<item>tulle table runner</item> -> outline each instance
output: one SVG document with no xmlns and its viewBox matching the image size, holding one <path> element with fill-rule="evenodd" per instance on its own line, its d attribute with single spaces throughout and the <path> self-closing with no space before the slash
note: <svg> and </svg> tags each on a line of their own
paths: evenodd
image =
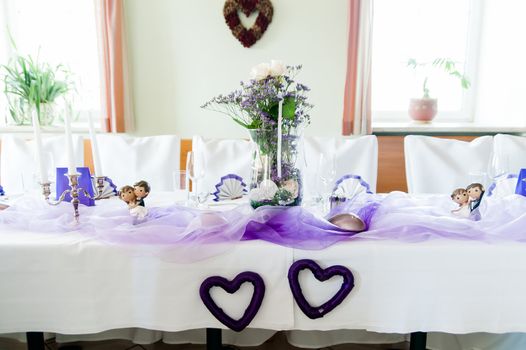
<svg viewBox="0 0 526 350">
<path fill-rule="evenodd" d="M 488 242 L 500 240 L 526 241 L 526 197 L 511 195 L 499 198 L 488 197 L 480 210 L 482 219 L 478 221 L 455 217 L 449 212 L 456 206 L 448 196 L 412 196 L 398 191 L 385 195 L 375 195 L 365 194 L 336 208 L 328 216 L 348 212 L 360 216 L 368 227 L 367 231 L 359 233 L 347 231 L 332 224 L 314 211 L 301 207 L 262 207 L 254 210 L 247 204 L 238 203 L 230 208 L 226 206 L 220 210 L 188 208 L 174 203 L 174 198 L 161 195 L 147 203 L 149 211 L 144 221 L 130 216 L 123 202 L 116 199 L 99 201 L 95 207 L 81 207 L 80 225 L 73 225 L 71 204 L 66 203 L 53 207 L 40 200 L 30 197 L 24 197 L 18 200 L 9 208 L 0 212 L 0 233 L 12 228 L 38 233 L 61 234 L 75 231 L 86 237 L 93 238 L 110 244 L 145 245 L 165 249 L 182 249 L 193 259 L 205 258 L 219 253 L 235 242 L 258 239 L 293 248 L 313 250 L 323 249 L 341 241 L 356 239 L 383 240 L 396 240 L 406 242 L 416 242 L 440 238 L 467 240 L 478 240 Z M 156 202 L 164 205 L 155 206 Z"/>
</svg>

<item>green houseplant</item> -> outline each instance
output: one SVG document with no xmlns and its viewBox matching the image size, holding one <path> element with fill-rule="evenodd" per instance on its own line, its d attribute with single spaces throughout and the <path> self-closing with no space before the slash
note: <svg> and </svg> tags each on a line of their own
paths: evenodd
<svg viewBox="0 0 526 350">
<path fill-rule="evenodd" d="M 430 69 L 437 69 L 442 71 L 452 77 L 459 80 L 462 88 L 467 89 L 470 87 L 470 82 L 466 76 L 458 70 L 455 61 L 449 58 L 437 58 L 430 62 L 418 62 L 416 59 L 412 58 L 407 61 L 407 67 L 416 70 L 421 69 L 427 72 L 424 77 L 421 90 L 422 94 L 422 97 L 410 99 L 409 114 L 413 120 L 421 122 L 429 122 L 436 116 L 437 110 L 437 98 L 431 97 L 430 90 L 428 84 Z"/>
<path fill-rule="evenodd" d="M 72 85 L 68 78 L 68 73 L 61 64 L 53 68 L 50 64 L 36 62 L 31 56 L 24 57 L 22 56 L 16 56 L 6 65 L 1 66 L 5 72 L 4 79 L 4 90 L 8 103 L 9 113 L 14 122 L 18 125 L 29 125 L 32 123 L 31 116 L 32 110 L 36 111 L 40 125 L 51 125 L 54 119 L 54 113 L 53 108 L 59 97 L 63 97 L 72 89 Z"/>
</svg>

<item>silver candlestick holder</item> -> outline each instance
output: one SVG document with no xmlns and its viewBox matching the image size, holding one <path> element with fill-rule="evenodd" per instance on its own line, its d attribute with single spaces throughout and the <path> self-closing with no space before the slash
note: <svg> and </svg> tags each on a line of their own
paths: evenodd
<svg viewBox="0 0 526 350">
<path fill-rule="evenodd" d="M 64 201 L 66 195 L 69 193 L 72 199 L 71 201 L 74 211 L 74 217 L 75 223 L 79 223 L 79 212 L 78 208 L 80 201 L 78 197 L 80 191 L 87 197 L 94 200 L 98 200 L 102 199 L 109 198 L 109 196 L 103 196 L 105 176 L 95 176 L 97 192 L 98 195 L 92 196 L 86 191 L 88 190 L 78 187 L 78 180 L 81 173 L 76 173 L 74 174 L 66 174 L 69 180 L 69 184 L 70 188 L 63 191 L 57 200 L 50 199 L 51 191 L 50 187 L 52 182 L 41 183 L 42 189 L 42 193 L 47 203 L 50 205 L 56 206 L 57 205 Z"/>
</svg>

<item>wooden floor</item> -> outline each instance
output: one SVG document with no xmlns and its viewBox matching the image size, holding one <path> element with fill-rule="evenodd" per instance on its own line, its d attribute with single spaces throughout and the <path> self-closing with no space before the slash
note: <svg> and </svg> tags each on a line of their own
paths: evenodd
<svg viewBox="0 0 526 350">
<path fill-rule="evenodd" d="M 206 345 L 201 345 L 181 344 L 173 345 L 160 342 L 148 345 L 139 345 L 123 340 L 118 340 L 94 342 L 82 342 L 67 344 L 56 344 L 52 338 L 46 342 L 46 350 L 69 350 L 71 345 L 76 345 L 75 350 L 170 350 L 206 350 Z M 346 344 L 323 348 L 319 350 L 405 350 L 409 349 L 409 343 L 399 343 L 397 344 L 374 345 L 364 344 Z M 230 347 L 234 350 L 298 350 L 299 348 L 289 345 L 284 334 L 278 333 L 262 345 L 257 347 Z M 22 350 L 26 349 L 26 345 L 17 341 L 0 338 L 0 350 Z"/>
</svg>

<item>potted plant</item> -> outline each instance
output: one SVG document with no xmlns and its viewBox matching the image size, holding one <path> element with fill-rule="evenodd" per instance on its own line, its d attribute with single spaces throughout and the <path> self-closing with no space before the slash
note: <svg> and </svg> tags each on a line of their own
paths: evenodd
<svg viewBox="0 0 526 350">
<path fill-rule="evenodd" d="M 36 62 L 30 57 L 17 56 L 10 61 L 9 64 L 0 66 L 5 70 L 4 81 L 4 90 L 8 103 L 9 113 L 14 122 L 18 125 L 28 125 L 32 124 L 31 112 L 34 110 L 37 114 L 40 125 L 51 125 L 54 119 L 54 106 L 59 97 L 65 96 L 71 89 L 72 85 L 68 79 L 68 73 L 61 64 L 53 68 L 48 64 Z"/>
<path fill-rule="evenodd" d="M 410 99 L 409 114 L 412 119 L 419 122 L 430 122 L 437 115 L 437 98 L 432 98 L 430 95 L 430 91 L 428 85 L 428 80 L 429 76 L 426 74 L 423 81 L 422 88 L 422 97 Z M 417 62 L 413 57 L 407 61 L 407 66 L 413 69 L 424 68 L 424 69 L 435 68 L 443 71 L 449 75 L 459 80 L 462 88 L 467 89 L 470 87 L 470 83 L 467 77 L 458 70 L 456 66 L 456 62 L 448 58 L 437 58 L 431 62 Z"/>
</svg>

